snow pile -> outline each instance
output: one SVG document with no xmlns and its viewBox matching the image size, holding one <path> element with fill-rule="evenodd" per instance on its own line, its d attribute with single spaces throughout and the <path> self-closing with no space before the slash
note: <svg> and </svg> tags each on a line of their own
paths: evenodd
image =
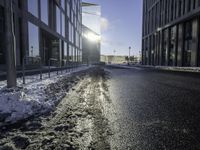
<svg viewBox="0 0 200 150">
<path fill-rule="evenodd" d="M 175 67 L 161 66 L 157 66 L 154 68 L 160 69 L 169 70 L 176 71 L 189 72 L 200 72 L 200 67 Z"/>
<path fill-rule="evenodd" d="M 65 87 L 68 87 L 68 84 L 67 79 L 71 77 L 72 77 L 70 73 L 65 73 L 65 74 L 52 77 L 52 78 L 39 81 L 22 86 L 15 89 L 11 89 L 3 88 L 1 87 L 5 86 L 5 81 L 0 83 L 1 88 L 0 93 L 0 126 L 4 124 L 5 123 L 14 123 L 20 120 L 25 119 L 31 116 L 38 114 L 44 113 L 54 108 L 57 103 L 66 93 Z M 83 67 L 75 72 L 79 72 L 88 69 L 88 67 Z"/>
</svg>

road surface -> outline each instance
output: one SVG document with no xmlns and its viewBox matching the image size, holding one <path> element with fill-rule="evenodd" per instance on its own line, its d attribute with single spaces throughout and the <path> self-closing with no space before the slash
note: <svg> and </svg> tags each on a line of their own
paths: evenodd
<svg viewBox="0 0 200 150">
<path fill-rule="evenodd" d="M 83 150 L 171 150 L 196 150 L 200 149 L 200 98 L 200 80 L 199 75 L 162 71 L 158 71 L 151 69 L 145 69 L 136 67 L 132 68 L 107 67 L 103 69 L 94 69 L 87 73 L 65 82 L 73 82 L 74 84 L 69 91 L 66 89 L 67 96 L 60 102 L 55 110 L 49 114 L 37 118 L 33 118 L 17 124 L 1 129 L 0 140 L 0 149 L 8 150 L 17 149 L 36 150 L 40 149 L 49 150 L 74 150 L 78 149 Z"/>
<path fill-rule="evenodd" d="M 111 78 L 109 82 L 109 88 L 112 101 L 116 111 L 116 117 L 112 124 L 115 125 L 115 134 L 113 139 L 112 149 L 150 150 L 196 150 L 200 149 L 200 80 L 199 75 L 192 74 L 162 71 L 158 71 L 151 69 L 134 68 L 132 69 L 109 68 L 108 70 L 111 74 Z"/>
</svg>

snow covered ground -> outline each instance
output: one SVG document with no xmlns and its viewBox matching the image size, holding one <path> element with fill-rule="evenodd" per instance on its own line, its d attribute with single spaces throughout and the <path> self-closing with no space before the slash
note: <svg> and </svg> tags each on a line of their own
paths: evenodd
<svg viewBox="0 0 200 150">
<path fill-rule="evenodd" d="M 175 71 L 190 72 L 200 72 L 200 67 L 176 67 L 162 66 L 157 66 L 154 68 L 158 69 L 169 70 Z"/>
<path fill-rule="evenodd" d="M 63 72 L 63 74 L 57 75 L 55 71 L 55 73 L 51 73 L 51 78 L 48 78 L 48 74 L 44 74 L 43 76 L 43 80 L 38 80 L 40 75 L 36 75 L 27 77 L 28 80 L 26 80 L 28 84 L 24 85 L 22 83 L 22 78 L 17 78 L 18 87 L 14 89 L 7 89 L 6 86 L 6 81 L 1 81 L 0 84 L 0 126 L 9 123 L 14 123 L 20 120 L 25 119 L 31 116 L 38 114 L 44 113 L 54 108 L 55 106 L 61 98 L 65 96 L 66 92 L 63 89 L 64 86 L 70 86 L 73 82 L 65 83 L 65 81 L 67 82 L 70 77 L 75 73 L 77 73 L 81 72 L 90 68 L 85 66 L 77 69 L 69 73 Z"/>
</svg>

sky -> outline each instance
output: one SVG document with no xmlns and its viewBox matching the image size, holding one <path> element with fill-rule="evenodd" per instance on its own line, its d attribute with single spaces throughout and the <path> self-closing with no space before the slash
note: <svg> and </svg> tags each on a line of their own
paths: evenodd
<svg viewBox="0 0 200 150">
<path fill-rule="evenodd" d="M 97 3 L 97 4 L 101 5 L 101 54 L 111 55 L 115 54 L 116 55 L 128 55 L 128 49 L 130 45 L 131 47 L 131 55 L 139 55 L 139 51 L 141 51 L 141 47 L 142 27 L 142 0 L 82 0 L 85 2 Z"/>
</svg>

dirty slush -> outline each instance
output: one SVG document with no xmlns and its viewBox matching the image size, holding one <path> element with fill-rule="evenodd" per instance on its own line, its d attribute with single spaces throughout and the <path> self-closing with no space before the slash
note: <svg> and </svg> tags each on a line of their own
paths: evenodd
<svg viewBox="0 0 200 150">
<path fill-rule="evenodd" d="M 36 150 L 42 149 L 47 150 L 61 150 L 94 149 L 111 149 L 110 141 L 112 134 L 111 125 L 110 127 L 109 119 L 110 109 L 112 104 L 109 95 L 107 81 L 109 77 L 108 73 L 104 69 L 100 68 L 94 68 L 89 71 L 78 74 L 73 77 L 65 79 L 61 81 L 66 90 L 66 96 L 62 99 L 53 112 L 37 117 L 35 117 L 14 125 L 5 127 L 0 131 L 0 150 L 13 150 L 17 149 Z M 48 90 L 51 90 L 53 96 L 59 88 L 55 87 L 49 86 Z M 70 87 L 67 85 L 71 85 Z"/>
</svg>

